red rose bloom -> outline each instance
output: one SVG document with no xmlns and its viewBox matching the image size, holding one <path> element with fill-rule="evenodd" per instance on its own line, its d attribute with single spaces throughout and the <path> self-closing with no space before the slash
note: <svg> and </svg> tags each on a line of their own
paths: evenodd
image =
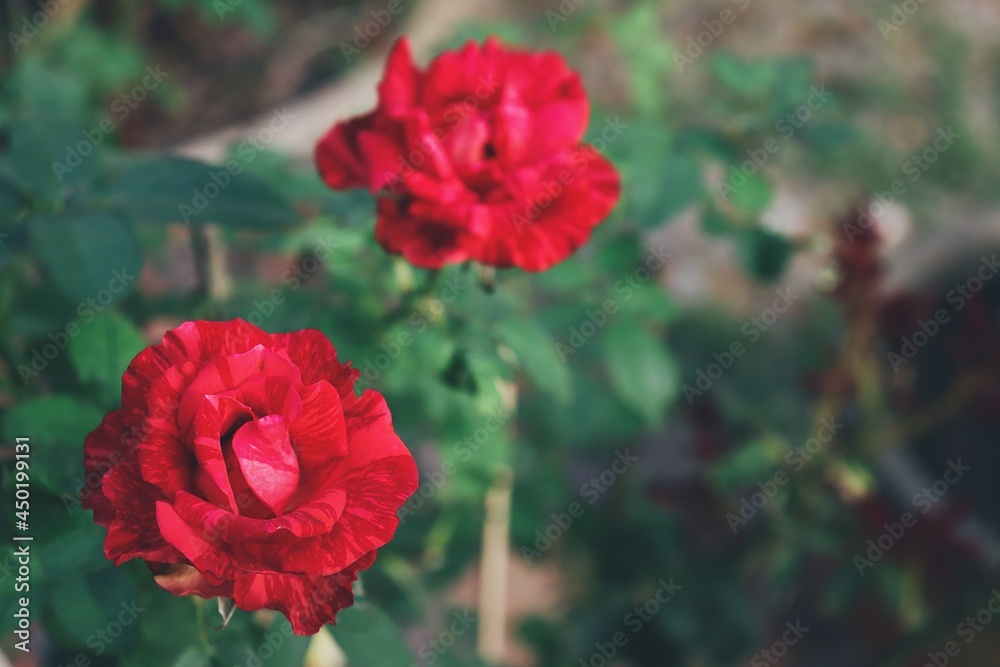
<svg viewBox="0 0 1000 667">
<path fill-rule="evenodd" d="M 482 46 L 470 41 L 463 49 L 439 55 L 425 72 L 414 68 L 406 38 L 394 45 L 379 90 L 379 103 L 375 111 L 334 126 L 317 146 L 315 157 L 320 174 L 332 189 L 364 187 L 379 195 L 375 237 L 387 251 L 401 255 L 415 265 L 429 269 L 470 260 L 502 268 L 516 266 L 529 271 L 543 271 L 564 259 L 588 240 L 592 229 L 609 215 L 619 196 L 619 177 L 614 167 L 591 147 L 580 142 L 588 123 L 589 103 L 579 77 L 556 52 L 532 53 L 505 48 L 492 37 Z"/>
<path fill-rule="evenodd" d="M 107 415 L 84 444 L 84 462 L 90 487 L 82 494 L 97 523 L 108 528 L 104 553 L 117 564 L 135 558 L 145 559 L 160 586 L 177 595 L 232 598 L 244 610 L 275 609 L 287 615 L 296 634 L 313 634 L 353 603 L 352 584 L 359 571 L 372 565 L 376 550 L 390 540 L 398 524 L 396 511 L 415 490 L 418 480 L 414 459 L 394 432 L 385 399 L 371 389 L 356 397 L 353 388 L 359 372 L 339 362 L 332 344 L 317 330 L 271 335 L 239 319 L 229 322 L 188 322 L 167 333 L 161 343 L 146 349 L 135 358 L 123 376 L 122 408 Z"/>
</svg>

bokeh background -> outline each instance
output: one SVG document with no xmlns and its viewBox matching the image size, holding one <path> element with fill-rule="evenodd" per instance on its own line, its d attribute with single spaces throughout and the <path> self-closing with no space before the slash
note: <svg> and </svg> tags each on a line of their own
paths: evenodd
<svg viewBox="0 0 1000 667">
<path fill-rule="evenodd" d="M 691 1 L 205 0 L 6 0 L 0 4 L 0 459 L 3 465 L 0 621 L 6 662 L 22 666 L 262 665 L 632 667 L 794 666 L 981 667 L 1000 663 L 1000 483 L 1000 279 L 1000 188 L 1000 6 L 992 0 Z M 316 638 L 291 638 L 276 631 L 280 616 L 239 612 L 222 632 L 215 602 L 172 598 L 136 562 L 116 569 L 102 557 L 103 532 L 80 506 L 82 439 L 118 401 L 121 374 L 134 354 L 183 320 L 242 317 L 271 331 L 318 327 L 389 401 L 397 429 L 418 460 L 424 484 L 405 508 L 399 533 L 364 578 L 359 604 Z M 623 173 L 623 201 L 586 247 L 546 274 L 499 271 L 492 282 L 470 267 L 452 267 L 434 277 L 384 253 L 373 241 L 373 202 L 366 192 L 330 193 L 310 165 L 313 145 L 332 123 L 372 107 L 386 51 L 404 33 L 422 64 L 441 50 L 492 34 L 532 49 L 557 49 L 582 73 L 593 103 L 590 139 Z M 15 649 L 14 440 L 32 439 L 32 653 Z"/>
</svg>

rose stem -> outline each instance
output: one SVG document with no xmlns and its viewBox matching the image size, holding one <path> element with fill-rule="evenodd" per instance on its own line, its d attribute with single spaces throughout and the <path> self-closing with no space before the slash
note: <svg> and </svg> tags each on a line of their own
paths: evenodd
<svg viewBox="0 0 1000 667">
<path fill-rule="evenodd" d="M 483 533 L 480 579 L 478 652 L 482 658 L 490 662 L 499 663 L 503 662 L 506 631 L 507 599 L 509 556 L 509 537 L 513 473 L 507 466 L 497 471 L 485 500 L 485 523 Z"/>
<path fill-rule="evenodd" d="M 199 596 L 190 596 L 195 607 L 197 627 L 200 641 L 204 651 L 207 656 L 213 656 L 214 650 L 208 636 L 203 605 L 205 604 L 205 600 Z"/>
<path fill-rule="evenodd" d="M 231 282 L 227 273 L 226 258 L 226 252 L 221 240 L 219 227 L 210 224 L 199 226 L 192 226 L 191 231 L 191 238 L 199 284 L 203 298 L 218 302 L 228 297 L 231 292 Z"/>
</svg>

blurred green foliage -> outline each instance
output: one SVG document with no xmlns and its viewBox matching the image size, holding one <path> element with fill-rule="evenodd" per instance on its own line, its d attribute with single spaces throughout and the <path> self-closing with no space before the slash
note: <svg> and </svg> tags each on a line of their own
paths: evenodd
<svg viewBox="0 0 1000 667">
<path fill-rule="evenodd" d="M 680 70 L 657 3 L 639 2 L 612 11 L 594 2 L 551 32 L 541 14 L 532 25 L 473 25 L 453 40 L 490 33 L 562 50 L 572 63 L 596 33 L 608 40 L 626 89 L 595 101 L 591 132 L 624 176 L 623 203 L 576 257 L 541 275 L 501 271 L 490 294 L 470 267 L 452 267 L 432 275 L 385 254 L 372 239 L 373 205 L 367 193 L 329 193 L 312 169 L 266 149 L 232 152 L 221 165 L 133 150 L 122 142 L 120 98 L 142 84 L 153 61 L 146 43 L 126 22 L 103 21 L 89 2 L 75 16 L 56 17 L 5 64 L 0 109 L 0 419 L 5 447 L 21 434 L 32 436 L 33 617 L 52 641 L 55 664 L 69 664 L 81 651 L 100 665 L 244 665 L 282 624 L 279 617 L 238 612 L 224 633 L 213 601 L 176 599 L 156 587 L 141 564 L 115 568 L 102 557 L 102 531 L 80 506 L 82 439 L 116 403 L 127 362 L 167 327 L 188 319 L 242 317 L 271 331 L 318 327 L 389 402 L 397 429 L 419 459 L 424 481 L 397 536 L 364 579 L 368 595 L 331 630 L 354 666 L 406 667 L 410 664 L 474 665 L 474 632 L 445 653 L 411 654 L 398 628 L 422 627 L 433 636 L 447 621 L 445 591 L 478 562 L 486 491 L 498 470 L 514 471 L 511 547 L 536 546 L 552 515 L 580 502 L 586 510 L 532 567 L 558 563 L 567 593 L 563 619 L 540 614 L 525 619 L 517 631 L 545 666 L 577 664 L 616 632 L 629 628 L 629 614 L 671 576 L 684 587 L 621 651 L 630 665 L 731 665 L 768 646 L 805 579 L 820 578 L 818 612 L 841 618 L 857 612 L 873 582 L 878 603 L 906 641 L 925 641 L 913 575 L 902 562 L 886 562 L 863 581 L 850 564 L 862 520 L 829 478 L 871 489 L 873 453 L 853 424 L 788 483 L 753 523 L 733 536 L 724 517 L 811 435 L 819 397 L 800 389 L 804 377 L 831 367 L 849 324 L 830 298 L 802 303 L 767 336 L 748 337 L 744 320 L 722 310 L 681 306 L 656 276 L 668 257 L 651 235 L 680 213 L 692 212 L 708 242 L 731 243 L 749 286 L 764 293 L 776 287 L 796 254 L 816 238 L 790 238 L 765 222 L 782 181 L 834 184 L 844 204 L 888 186 L 908 155 L 872 129 L 864 114 L 920 113 L 927 128 L 954 125 L 962 138 L 902 199 L 924 225 L 939 213 L 942 192 L 990 203 L 996 198 L 997 142 L 977 141 L 964 123 L 956 79 L 964 71 L 963 48 L 943 27 L 927 45 L 940 67 L 928 75 L 929 96 L 905 88 L 887 71 L 853 83 L 825 78 L 811 58 L 797 54 L 748 59 L 716 47 Z M 153 4 L 168 15 L 199 16 L 209 34 L 231 18 L 261 41 L 273 37 L 278 3 L 261 0 L 218 2 L 173 0 Z M 690 401 L 682 388 L 736 340 L 745 343 L 746 354 L 698 400 Z M 641 462 L 590 503 L 588 481 L 606 471 L 619 451 L 643 444 Z M 149 91 L 149 102 L 168 116 L 187 105 L 182 85 L 169 78 Z M 108 646 L 93 637 L 132 602 L 144 611 Z M 301 665 L 308 640 L 287 637 L 266 664 Z M 819 85 L 832 93 L 807 124 L 780 124 L 804 105 Z M 220 247 L 229 257 L 226 285 L 218 286 L 212 256 Z M 0 629 L 13 630 L 13 599 L 5 582 Z M 685 461 L 660 457 L 676 441 L 695 442 Z M 739 169 L 763 149 L 768 162 L 741 176 Z M 10 498 L 12 467 L 5 458 L 3 498 Z M 612 141 L 602 134 L 610 121 L 625 127 Z M 10 539 L 2 540 L 0 563 L 10 563 Z"/>
</svg>

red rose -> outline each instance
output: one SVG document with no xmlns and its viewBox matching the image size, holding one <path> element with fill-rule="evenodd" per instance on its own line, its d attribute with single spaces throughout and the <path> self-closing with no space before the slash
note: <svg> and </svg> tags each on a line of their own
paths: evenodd
<svg viewBox="0 0 1000 667">
<path fill-rule="evenodd" d="M 133 558 L 145 559 L 160 586 L 175 594 L 232 598 L 244 610 L 275 609 L 287 615 L 296 634 L 313 634 L 353 603 L 352 584 L 359 571 L 372 565 L 376 550 L 390 540 L 398 524 L 396 511 L 415 490 L 419 479 L 413 458 L 394 432 L 385 399 L 371 389 L 356 397 L 353 388 L 359 372 L 339 362 L 332 344 L 317 330 L 271 335 L 239 319 L 229 322 L 188 322 L 167 333 L 161 343 L 146 349 L 135 358 L 123 376 L 122 408 L 109 414 L 84 443 L 84 462 L 88 480 L 101 480 L 85 493 L 84 506 L 94 511 L 95 521 L 108 529 L 104 552 L 116 565 Z"/>
<path fill-rule="evenodd" d="M 588 240 L 592 229 L 609 215 L 620 194 L 619 176 L 613 165 L 581 140 L 588 122 L 589 102 L 578 75 L 555 52 L 532 53 L 505 48 L 492 37 L 483 46 L 470 42 L 463 49 L 439 55 L 424 73 L 414 67 L 406 38 L 394 45 L 379 90 L 379 103 L 375 111 L 334 126 L 317 145 L 315 157 L 321 176 L 332 189 L 364 187 L 379 195 L 376 239 L 387 251 L 401 255 L 415 265 L 429 269 L 471 260 L 488 265 L 542 271 L 563 260 Z"/>
</svg>

